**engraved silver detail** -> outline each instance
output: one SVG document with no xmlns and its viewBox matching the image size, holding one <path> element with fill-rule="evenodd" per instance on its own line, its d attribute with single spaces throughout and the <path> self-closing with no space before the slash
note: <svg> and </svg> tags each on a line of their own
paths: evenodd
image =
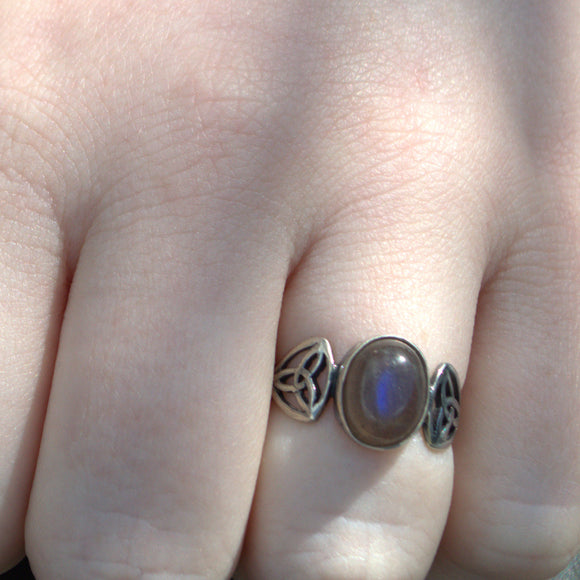
<svg viewBox="0 0 580 580">
<path fill-rule="evenodd" d="M 288 353 L 276 368 L 274 376 L 273 389 L 273 398 L 283 411 L 294 419 L 307 422 L 316 420 L 321 413 L 329 397 L 335 373 L 335 367 L 329 342 L 323 338 L 312 338 L 302 343 Z"/>
<path fill-rule="evenodd" d="M 430 400 L 427 415 L 423 427 L 424 434 L 428 445 L 434 448 L 444 448 L 450 445 L 455 435 L 459 424 L 460 404 L 460 395 L 459 380 L 456 372 L 452 365 L 446 363 L 440 365 L 436 370 L 432 378 L 430 386 Z"/>
</svg>

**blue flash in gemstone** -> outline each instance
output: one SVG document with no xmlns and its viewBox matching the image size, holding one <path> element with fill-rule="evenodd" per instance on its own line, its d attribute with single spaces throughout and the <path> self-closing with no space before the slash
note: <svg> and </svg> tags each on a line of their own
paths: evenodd
<svg viewBox="0 0 580 580">
<path fill-rule="evenodd" d="M 396 369 L 384 369 L 377 381 L 375 389 L 375 408 L 379 416 L 385 421 L 399 416 L 405 409 L 409 402 L 409 399 L 413 392 L 409 389 L 405 389 L 401 382 L 401 376 L 397 376 Z"/>
<path fill-rule="evenodd" d="M 353 438 L 365 445 L 378 448 L 386 448 L 398 445 L 414 431 L 422 420 L 426 409 L 428 397 L 428 387 L 426 366 L 422 357 L 416 348 L 404 340 L 392 337 L 381 337 L 364 344 L 354 353 L 345 365 L 337 394 L 337 403 L 341 420 L 347 431 Z"/>
<path fill-rule="evenodd" d="M 380 416 L 387 417 L 390 413 L 390 408 L 393 406 L 389 400 L 392 384 L 392 379 L 391 374 L 387 371 L 382 373 L 377 384 L 376 391 L 376 407 Z"/>
</svg>

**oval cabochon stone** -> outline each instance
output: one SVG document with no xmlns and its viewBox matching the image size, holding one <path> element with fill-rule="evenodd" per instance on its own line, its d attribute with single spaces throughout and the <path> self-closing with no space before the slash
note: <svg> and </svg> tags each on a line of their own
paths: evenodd
<svg viewBox="0 0 580 580">
<path fill-rule="evenodd" d="M 401 339 L 393 337 L 380 337 L 365 343 L 346 359 L 338 382 L 336 399 L 339 416 L 345 430 L 356 440 L 366 446 L 383 449 L 397 446 L 415 431 L 424 418 L 428 401 L 428 379 L 425 361 L 417 349 L 409 343 Z"/>
</svg>

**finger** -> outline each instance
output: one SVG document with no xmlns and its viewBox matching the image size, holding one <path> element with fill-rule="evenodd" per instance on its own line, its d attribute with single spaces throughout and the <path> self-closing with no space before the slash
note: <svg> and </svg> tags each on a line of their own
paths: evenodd
<svg viewBox="0 0 580 580">
<path fill-rule="evenodd" d="M 338 362 L 355 343 L 379 335 L 400 335 L 420 347 L 431 369 L 444 360 L 452 363 L 463 377 L 469 356 L 474 316 L 482 275 L 500 245 L 500 231 L 509 239 L 513 228 L 505 210 L 507 195 L 500 199 L 489 192 L 511 191 L 520 177 L 512 164 L 497 161 L 513 158 L 512 126 L 501 107 L 496 116 L 489 116 L 485 95 L 494 94 L 494 86 L 465 87 L 469 106 L 455 96 L 427 100 L 404 75 L 391 80 L 389 96 L 383 100 L 373 92 L 377 85 L 360 83 L 354 101 L 327 102 L 326 117 L 340 120 L 330 137 L 311 135 L 309 155 L 321 163 L 316 175 L 309 175 L 307 162 L 303 180 L 315 179 L 326 206 L 321 207 L 317 230 L 311 232 L 312 243 L 290 279 L 286 289 L 278 339 L 278 358 L 310 336 L 328 337 Z M 250 578 L 424 578 L 442 535 L 451 496 L 453 466 L 452 451 L 436 452 L 427 449 L 420 433 L 399 449 L 378 453 L 358 447 L 341 430 L 330 407 L 313 426 L 293 422 L 273 406 L 255 501 L 253 506 L 241 569 Z M 397 30 L 387 44 L 382 37 L 365 36 L 365 56 L 388 68 L 384 55 L 395 48 L 405 53 L 406 41 L 395 40 Z M 485 70 L 486 62 L 469 60 L 472 51 L 458 52 L 461 69 Z M 479 110 L 486 123 L 474 130 Z M 486 139 L 498 130 L 506 140 Z M 430 49 L 439 55 L 442 48 L 436 43 Z M 421 20 L 422 43 L 425 39 L 425 22 Z M 460 37 L 456 45 L 465 47 L 466 38 Z M 373 95 L 368 113 L 367 91 Z M 492 79 L 484 71 L 477 79 Z M 435 65 L 436 74 L 447 74 Z"/>
<path fill-rule="evenodd" d="M 259 227 L 246 227 L 247 212 L 259 221 L 260 208 L 241 210 L 233 202 L 227 213 L 220 200 L 200 217 L 195 202 L 157 204 L 154 193 L 143 211 L 135 195 L 126 202 L 124 214 L 106 213 L 94 223 L 82 251 L 66 311 L 50 403 L 28 517 L 27 548 L 33 568 L 47 578 L 77 578 L 191 575 L 201 577 L 225 577 L 232 568 L 240 546 L 253 492 L 267 417 L 274 339 L 286 266 L 277 243 L 265 244 Z"/>
<path fill-rule="evenodd" d="M 48 148 L 37 148 L 30 144 L 43 133 L 43 122 L 31 113 L 31 104 L 38 83 L 21 57 L 22 26 L 3 1 L 0 8 L 0 165 L 0 406 L 3 415 L 0 424 L 0 572 L 14 565 L 24 555 L 24 520 L 31 487 L 54 360 L 65 293 L 66 275 L 63 259 L 63 240 L 56 207 L 48 192 L 46 176 L 49 172 L 44 156 Z"/>
<path fill-rule="evenodd" d="M 554 576 L 580 548 L 580 455 L 577 413 L 580 404 L 578 386 L 579 271 L 578 244 L 578 200 L 577 191 L 580 144 L 577 93 L 573 88 L 579 77 L 575 57 L 579 46 L 578 11 L 572 4 L 561 3 L 534 9 L 527 21 L 515 20 L 516 30 L 533 26 L 539 31 L 523 65 L 529 88 L 525 103 L 534 103 L 530 108 L 521 103 L 520 134 L 525 136 L 521 166 L 529 168 L 520 188 L 525 191 L 518 235 L 484 289 L 479 306 L 472 359 L 464 399 L 464 427 L 456 443 L 456 491 L 443 547 L 432 573 L 433 578 L 465 578 L 470 576 L 544 578 Z M 545 63 L 530 75 L 527 60 Z M 511 63 L 513 49 L 504 60 Z M 564 117 L 553 112 L 568 111 Z"/>
<path fill-rule="evenodd" d="M 358 447 L 340 428 L 332 410 L 328 408 L 317 423 L 308 425 L 290 420 L 276 406 L 272 407 L 267 440 L 247 541 L 243 568 L 249 577 L 264 578 L 280 577 L 297 578 L 424 577 L 437 548 L 450 501 L 453 473 L 452 450 L 437 452 L 428 449 L 419 433 L 400 449 L 378 452 Z M 338 360 L 357 342 L 382 334 L 397 334 L 420 346 L 431 368 L 443 361 L 451 361 L 463 375 L 469 355 L 473 315 L 478 294 L 482 257 L 470 242 L 461 243 L 466 231 L 449 234 L 442 217 L 422 214 L 420 220 L 386 225 L 393 209 L 385 199 L 384 205 L 376 204 L 368 213 L 352 202 L 350 219 L 333 224 L 300 264 L 286 289 L 279 333 L 279 356 L 309 336 L 325 336 L 330 340 Z M 430 233 L 430 245 L 423 244 L 418 228 L 426 227 Z M 458 263 L 473 265 L 474 271 L 457 268 Z M 405 215 L 404 208 L 398 207 L 396 215 Z"/>
<path fill-rule="evenodd" d="M 445 577 L 455 568 L 457 578 L 468 572 L 489 578 L 498 572 L 507 577 L 548 578 L 561 571 L 580 548 L 580 449 L 576 442 L 580 439 L 577 411 L 580 407 L 577 337 L 579 318 L 578 289 L 580 265 L 575 247 L 567 242 L 562 211 L 547 212 L 543 203 L 540 223 L 523 236 L 499 272 L 487 286 L 481 298 L 464 414 L 465 428 L 458 439 L 456 448 L 457 466 L 456 491 L 442 553 L 436 570 Z"/>
<path fill-rule="evenodd" d="M 22 186 L 8 180 L 0 168 L 1 213 L 0 222 L 0 319 L 3 323 L 0 338 L 0 358 L 3 362 L 0 384 L 0 404 L 3 411 L 0 426 L 0 555 L 0 570 L 9 568 L 22 558 L 24 551 L 24 519 L 33 476 L 55 353 L 64 292 L 64 278 L 60 256 L 60 230 L 48 204 Z"/>
</svg>

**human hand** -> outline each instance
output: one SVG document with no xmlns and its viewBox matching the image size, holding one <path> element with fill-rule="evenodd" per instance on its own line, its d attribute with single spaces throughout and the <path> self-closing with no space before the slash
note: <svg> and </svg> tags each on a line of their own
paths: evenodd
<svg viewBox="0 0 580 580">
<path fill-rule="evenodd" d="M 556 573 L 580 547 L 579 297 L 580 15 L 574 3 L 317 2 L 243 1 L 171 2 L 0 0 L 0 260 L 1 355 L 0 566 L 9 567 L 26 551 L 38 578 L 226 578 L 237 567 L 247 578 L 544 578 Z M 311 336 L 328 336 L 339 359 L 356 342 L 380 334 L 401 335 L 419 346 L 430 366 L 450 360 L 465 381 L 460 430 L 451 450 L 430 451 L 418 433 L 396 451 L 376 452 L 358 446 L 345 435 L 329 410 L 312 426 L 293 422 L 270 404 L 273 364 L 294 345 Z"/>
</svg>

